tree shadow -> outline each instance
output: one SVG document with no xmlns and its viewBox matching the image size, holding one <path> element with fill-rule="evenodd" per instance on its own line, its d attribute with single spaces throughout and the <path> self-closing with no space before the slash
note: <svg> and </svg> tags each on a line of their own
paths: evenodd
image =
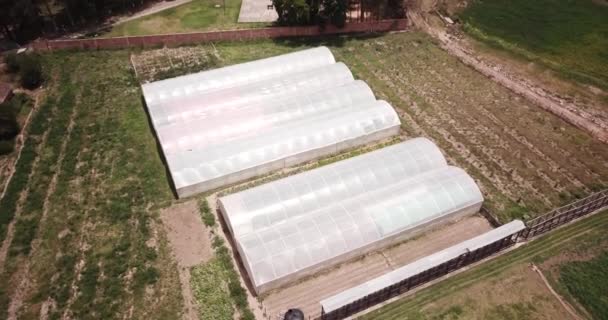
<svg viewBox="0 0 608 320">
<path fill-rule="evenodd" d="M 324 46 L 342 48 L 350 41 L 355 40 L 365 40 L 379 38 L 388 33 L 384 32 L 379 32 L 369 33 L 363 33 L 341 34 L 342 35 L 333 34 L 314 36 L 288 37 L 275 38 L 271 40 L 276 44 L 280 46 L 295 48 L 306 46 L 310 47 L 319 46 Z"/>
</svg>

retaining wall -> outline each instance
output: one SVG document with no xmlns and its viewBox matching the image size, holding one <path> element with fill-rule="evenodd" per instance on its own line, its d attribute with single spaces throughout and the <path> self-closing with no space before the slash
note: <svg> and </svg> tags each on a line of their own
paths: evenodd
<svg viewBox="0 0 608 320">
<path fill-rule="evenodd" d="M 139 36 L 133 36 L 106 38 L 51 40 L 42 40 L 34 42 L 30 45 L 31 49 L 42 51 L 65 50 L 94 50 L 174 46 L 219 41 L 225 41 L 282 38 L 357 33 L 363 33 L 384 32 L 406 30 L 409 24 L 407 19 L 398 19 L 367 22 L 349 23 L 343 28 L 337 28 L 333 26 L 327 26 L 323 29 L 317 26 L 279 27 L 220 31 Z"/>
</svg>

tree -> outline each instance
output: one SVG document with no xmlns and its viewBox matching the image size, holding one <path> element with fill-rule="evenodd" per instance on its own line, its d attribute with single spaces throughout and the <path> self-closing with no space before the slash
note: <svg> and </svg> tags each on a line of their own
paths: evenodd
<svg viewBox="0 0 608 320">
<path fill-rule="evenodd" d="M 43 81 L 43 77 L 41 65 L 38 56 L 34 54 L 29 54 L 25 55 L 18 55 L 20 81 L 22 86 L 28 89 L 33 89 L 38 87 Z"/>
<path fill-rule="evenodd" d="M 331 24 L 340 28 L 345 26 L 346 20 L 346 16 L 348 8 L 348 0 L 323 0 L 323 7 L 321 15 L 327 21 L 331 23 Z"/>
<path fill-rule="evenodd" d="M 278 15 L 278 23 L 281 25 L 305 25 L 310 23 L 311 19 L 310 8 L 307 0 L 273 0 L 273 5 Z"/>
<path fill-rule="evenodd" d="M 400 19 L 405 17 L 405 5 L 404 0 L 387 0 L 387 3 L 385 11 L 384 18 Z"/>
</svg>

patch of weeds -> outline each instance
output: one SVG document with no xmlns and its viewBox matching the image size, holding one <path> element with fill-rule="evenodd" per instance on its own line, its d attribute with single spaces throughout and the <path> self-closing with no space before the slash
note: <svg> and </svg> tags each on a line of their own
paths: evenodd
<svg viewBox="0 0 608 320">
<path fill-rule="evenodd" d="M 486 313 L 485 318 L 490 319 L 518 320 L 519 319 L 523 320 L 527 319 L 531 319 L 535 309 L 534 305 L 530 303 L 515 303 L 511 304 L 505 304 L 494 307 Z"/>
<path fill-rule="evenodd" d="M 212 244 L 216 252 L 216 256 L 226 272 L 226 277 L 225 281 L 228 285 L 230 295 L 235 305 L 239 311 L 243 320 L 250 316 L 251 312 L 248 305 L 246 290 L 241 286 L 240 277 L 234 266 L 230 252 L 225 245 L 223 240 L 215 235 Z"/>
<path fill-rule="evenodd" d="M 226 275 L 226 271 L 222 262 L 219 259 L 215 258 L 204 264 L 191 268 L 191 285 L 194 297 L 198 303 L 200 319 L 215 319 L 220 320 L 224 319 L 229 320 L 233 319 L 233 315 L 234 311 L 228 290 L 224 282 Z"/>
<path fill-rule="evenodd" d="M 216 223 L 215 215 L 212 213 L 208 203 L 206 199 L 203 199 L 199 201 L 199 206 L 203 223 L 208 227 L 213 227 L 217 224 Z"/>
</svg>

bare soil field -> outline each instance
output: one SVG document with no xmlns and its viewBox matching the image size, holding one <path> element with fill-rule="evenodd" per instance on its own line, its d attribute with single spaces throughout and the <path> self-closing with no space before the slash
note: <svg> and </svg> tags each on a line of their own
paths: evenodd
<svg viewBox="0 0 608 320">
<path fill-rule="evenodd" d="M 446 248 L 490 230 L 492 228 L 485 219 L 477 216 L 472 216 L 438 229 L 429 231 L 420 236 L 402 243 L 385 249 L 379 252 L 374 252 L 354 261 L 348 262 L 290 286 L 280 289 L 262 297 L 265 314 L 271 319 L 282 319 L 281 315 L 290 308 L 296 307 L 302 309 L 307 316 L 314 318 L 320 316 L 320 301 L 344 290 L 360 284 L 425 256 Z"/>
</svg>

